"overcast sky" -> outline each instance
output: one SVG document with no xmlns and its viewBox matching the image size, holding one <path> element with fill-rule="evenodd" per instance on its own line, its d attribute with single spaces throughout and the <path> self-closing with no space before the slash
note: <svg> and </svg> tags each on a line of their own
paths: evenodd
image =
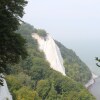
<svg viewBox="0 0 100 100">
<path fill-rule="evenodd" d="M 87 63 L 91 63 L 87 65 L 91 65 L 95 62 L 93 62 L 95 56 L 100 56 L 100 0 L 28 0 L 29 2 L 27 6 L 25 9 L 26 15 L 25 13 L 23 20 L 33 25 L 34 27 L 38 28 L 42 28 L 46 30 L 49 33 L 57 40 L 58 40 L 63 43 L 66 47 L 75 50 L 75 52 Z"/>
</svg>

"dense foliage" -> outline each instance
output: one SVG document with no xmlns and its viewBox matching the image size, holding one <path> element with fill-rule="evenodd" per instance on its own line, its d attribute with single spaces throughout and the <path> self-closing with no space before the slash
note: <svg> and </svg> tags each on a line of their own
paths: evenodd
<svg viewBox="0 0 100 100">
<path fill-rule="evenodd" d="M 97 64 L 100 63 L 100 59 L 97 57 L 94 59 L 98 62 L 95 64 L 99 67 L 100 67 L 100 64 Z"/>
<path fill-rule="evenodd" d="M 17 27 L 21 24 L 20 23 L 19 21 L 22 16 L 23 18 L 24 10 L 23 12 L 24 8 L 24 6 L 28 3 L 24 0 L 0 0 L 0 73 L 7 72 L 7 64 L 13 64 L 18 63 L 21 58 L 25 58 L 27 54 L 26 50 L 25 49 L 25 38 L 24 40 L 20 34 L 16 34 L 16 32 L 15 31 L 19 28 Z"/>
<path fill-rule="evenodd" d="M 42 37 L 46 37 L 47 36 L 47 32 L 45 30 L 41 29 L 37 29 L 37 32 L 36 33 L 40 36 Z"/>
<path fill-rule="evenodd" d="M 42 52 L 38 49 L 38 45 L 36 40 L 32 38 L 31 33 L 35 32 L 34 31 L 34 27 L 28 24 L 22 24 L 17 32 L 18 32 L 25 37 L 24 38 L 27 40 L 27 45 L 28 57 L 23 61 L 21 60 L 19 64 L 17 64 L 14 66 L 13 67 L 9 65 L 9 75 L 6 76 L 7 81 L 11 94 L 12 92 L 13 98 L 15 100 L 95 100 L 95 98 L 89 93 L 87 89 L 86 89 L 80 84 L 76 82 L 70 78 L 66 76 L 64 76 L 60 73 L 51 69 L 49 64 L 45 59 L 44 53 Z"/>
<path fill-rule="evenodd" d="M 92 76 L 90 71 L 88 67 L 87 67 L 85 63 L 83 63 L 75 53 L 76 52 L 71 51 L 73 50 L 68 49 L 61 44 L 61 43 L 56 41 L 56 42 L 59 47 L 64 60 L 64 64 L 67 76 L 68 76 L 72 79 L 73 79 L 78 82 L 81 82 L 83 84 L 87 83 L 88 81 L 91 77 Z"/>
</svg>

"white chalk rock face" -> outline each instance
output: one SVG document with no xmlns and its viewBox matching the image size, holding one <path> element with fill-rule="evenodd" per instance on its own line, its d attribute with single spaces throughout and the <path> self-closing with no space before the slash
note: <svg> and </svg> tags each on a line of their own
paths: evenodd
<svg viewBox="0 0 100 100">
<path fill-rule="evenodd" d="M 12 100 L 12 97 L 8 89 L 7 84 L 4 78 L 3 80 L 4 86 L 0 86 L 0 100 Z"/>
<path fill-rule="evenodd" d="M 34 33 L 33 32 L 32 37 L 36 39 L 39 45 L 39 49 L 43 51 L 45 55 L 47 60 L 50 64 L 51 68 L 53 68 L 55 70 L 60 72 L 64 75 L 67 75 L 65 73 L 65 69 L 63 65 L 63 59 L 61 55 L 60 50 L 53 39 L 48 33 L 46 38 L 44 38 L 39 36 L 38 34 Z"/>
</svg>

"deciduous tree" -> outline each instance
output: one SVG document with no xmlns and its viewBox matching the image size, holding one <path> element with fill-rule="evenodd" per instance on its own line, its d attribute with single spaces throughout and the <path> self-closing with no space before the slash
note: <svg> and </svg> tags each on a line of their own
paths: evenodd
<svg viewBox="0 0 100 100">
<path fill-rule="evenodd" d="M 20 18 L 22 18 L 24 14 L 24 7 L 27 3 L 27 1 L 25 0 L 0 0 L 0 73 L 7 72 L 7 64 L 14 64 L 19 62 L 19 60 L 25 58 L 27 54 L 25 47 L 25 41 L 26 43 L 25 39 L 23 39 L 21 35 L 16 33 L 15 31 L 18 29 L 18 25 L 19 26 L 21 21 Z"/>
</svg>

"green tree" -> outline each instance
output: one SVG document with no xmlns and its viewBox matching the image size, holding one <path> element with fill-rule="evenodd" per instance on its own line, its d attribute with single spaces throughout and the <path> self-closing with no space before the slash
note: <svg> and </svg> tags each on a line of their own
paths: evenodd
<svg viewBox="0 0 100 100">
<path fill-rule="evenodd" d="M 38 29 L 37 32 L 38 35 L 44 37 L 48 36 L 47 35 L 46 31 L 42 29 Z"/>
<path fill-rule="evenodd" d="M 57 91 L 55 90 L 53 82 L 51 84 L 51 88 L 46 99 L 49 100 L 57 100 Z"/>
<path fill-rule="evenodd" d="M 41 100 L 39 97 L 37 92 L 32 90 L 27 87 L 23 86 L 25 87 L 20 88 L 19 90 L 15 92 L 16 96 L 16 100 Z"/>
<path fill-rule="evenodd" d="M 27 1 L 25 0 L 1 0 L 0 3 L 0 73 L 7 72 L 7 64 L 14 64 L 19 62 L 21 60 L 19 59 L 24 59 L 27 55 L 27 53 L 25 47 L 25 43 L 26 43 L 25 39 L 23 39 L 21 35 L 16 33 L 15 31 L 17 30 L 19 25 L 20 25 L 20 20 L 21 22 L 20 18 L 22 18 L 24 14 L 24 7 L 27 3 Z"/>
<path fill-rule="evenodd" d="M 49 91 L 50 91 L 51 85 L 49 81 L 47 80 L 40 80 L 37 85 L 37 91 L 39 95 L 42 99 L 43 100 L 45 100 L 48 95 Z"/>
<path fill-rule="evenodd" d="M 98 62 L 100 62 L 100 59 L 97 57 L 94 59 Z M 97 62 L 96 64 L 99 68 L 100 66 Z"/>
</svg>

